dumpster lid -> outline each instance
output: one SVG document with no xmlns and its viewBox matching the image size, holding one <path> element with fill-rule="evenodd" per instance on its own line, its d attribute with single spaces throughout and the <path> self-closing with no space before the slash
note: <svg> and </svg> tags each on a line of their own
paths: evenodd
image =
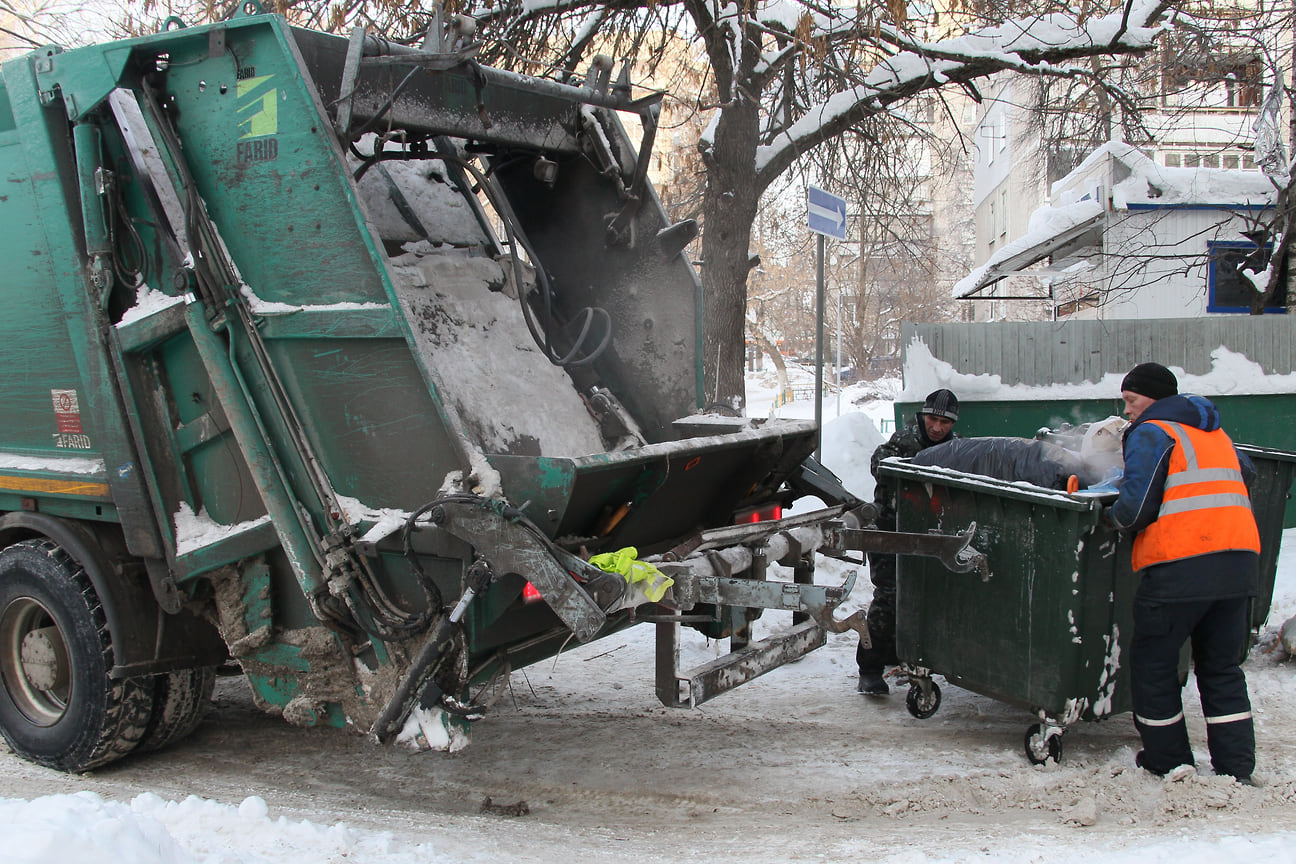
<svg viewBox="0 0 1296 864">
<path fill-rule="evenodd" d="M 1062 490 L 1049 489 L 1020 481 L 1007 481 L 936 466 L 913 465 L 908 458 L 890 457 L 879 462 L 878 471 L 882 474 L 922 482 L 936 482 L 947 486 L 974 491 L 984 491 L 1016 500 L 1039 502 L 1046 501 L 1052 506 L 1075 510 L 1092 510 L 1101 508 L 1101 501 L 1095 496 L 1073 495 Z"/>
</svg>

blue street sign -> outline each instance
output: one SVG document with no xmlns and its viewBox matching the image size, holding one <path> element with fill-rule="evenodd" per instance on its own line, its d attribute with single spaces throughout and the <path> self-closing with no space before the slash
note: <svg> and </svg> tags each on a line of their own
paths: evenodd
<svg viewBox="0 0 1296 864">
<path fill-rule="evenodd" d="M 841 240 L 845 240 L 846 218 L 846 203 L 844 199 L 812 186 L 807 186 L 807 203 L 808 207 L 807 224 L 810 231 L 834 237 Z"/>
</svg>

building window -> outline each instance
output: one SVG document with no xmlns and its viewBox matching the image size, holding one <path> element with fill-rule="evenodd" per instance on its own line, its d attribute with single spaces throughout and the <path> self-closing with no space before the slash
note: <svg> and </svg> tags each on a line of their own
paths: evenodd
<svg viewBox="0 0 1296 864">
<path fill-rule="evenodd" d="M 1164 103 L 1170 105 L 1224 109 L 1242 110 L 1260 105 L 1263 88 L 1263 59 L 1251 49 L 1237 48 L 1206 51 L 1203 47 L 1166 42 L 1163 64 Z"/>
<path fill-rule="evenodd" d="M 1209 241 L 1208 246 L 1208 313 L 1250 313 L 1252 299 L 1257 293 L 1253 282 L 1241 272 L 1243 265 L 1250 263 L 1249 270 L 1264 270 L 1272 247 L 1268 245 L 1262 251 L 1253 243 L 1245 241 Z M 1265 305 L 1265 313 L 1285 313 L 1287 302 L 1285 284 L 1285 262 L 1279 266 L 1280 287 Z"/>
<path fill-rule="evenodd" d="M 1006 235 L 1007 231 L 1007 213 L 1008 209 L 1007 202 L 1007 189 L 1002 189 L 1000 193 L 997 233 L 1002 237 Z"/>
<path fill-rule="evenodd" d="M 986 146 L 985 150 L 988 164 L 993 164 L 995 160 L 995 156 L 998 150 L 995 140 L 998 136 L 997 123 L 995 119 L 987 118 L 982 128 L 982 133 L 986 141 Z"/>
<path fill-rule="evenodd" d="M 1164 155 L 1164 163 L 1166 167 L 1173 167 L 1175 168 L 1182 167 L 1182 158 L 1181 154 L 1175 153 L 1168 153 Z"/>
<path fill-rule="evenodd" d="M 1222 160 L 1222 166 L 1226 169 L 1238 169 L 1239 165 L 1239 157 L 1236 155 L 1225 155 Z"/>
<path fill-rule="evenodd" d="M 1201 162 L 1199 154 L 1193 153 L 1184 154 L 1183 167 L 1188 168 L 1195 168 L 1200 167 L 1200 162 Z"/>
</svg>

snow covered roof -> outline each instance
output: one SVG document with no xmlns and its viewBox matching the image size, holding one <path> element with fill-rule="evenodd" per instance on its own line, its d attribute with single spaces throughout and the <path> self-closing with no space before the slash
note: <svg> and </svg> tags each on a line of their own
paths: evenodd
<svg viewBox="0 0 1296 864">
<path fill-rule="evenodd" d="M 1277 191 L 1262 172 L 1211 168 L 1172 168 L 1161 166 L 1133 146 L 1113 140 L 1095 150 L 1080 165 L 1052 186 L 1053 203 L 1034 210 L 1026 233 L 997 250 L 988 260 L 954 285 L 952 293 L 956 299 L 973 299 L 985 288 L 1044 259 L 1062 252 L 1099 251 L 1102 230 L 1109 213 L 1121 210 L 1182 207 L 1231 209 L 1272 207 Z M 1038 275 L 1056 275 L 1058 268 L 1053 268 Z"/>
<path fill-rule="evenodd" d="M 955 285 L 953 291 L 954 297 L 962 299 L 974 297 L 978 291 L 1067 247 L 1094 231 L 1105 217 L 1106 210 L 1101 201 L 1088 198 L 1063 207 L 1041 207 L 1032 214 L 1027 233 L 1000 248 L 982 265 L 975 269 Z"/>
<path fill-rule="evenodd" d="M 1111 210 L 1134 209 L 1142 205 L 1162 207 L 1181 206 L 1242 207 L 1272 206 L 1276 193 L 1267 176 L 1258 171 L 1210 168 L 1176 168 L 1161 166 L 1135 147 L 1120 141 L 1110 141 L 1097 149 L 1065 177 L 1052 185 L 1053 201 L 1065 203 L 1088 191 L 1083 184 L 1096 173 L 1105 174 L 1110 181 Z"/>
</svg>

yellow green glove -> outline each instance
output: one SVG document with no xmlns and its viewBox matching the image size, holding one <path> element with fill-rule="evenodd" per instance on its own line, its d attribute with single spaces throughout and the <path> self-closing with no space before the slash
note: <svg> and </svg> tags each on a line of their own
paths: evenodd
<svg viewBox="0 0 1296 864">
<path fill-rule="evenodd" d="M 625 547 L 615 552 L 598 554 L 591 557 L 589 563 L 607 572 L 617 573 L 623 576 L 631 586 L 641 582 L 644 595 L 652 602 L 659 602 L 665 594 L 666 590 L 673 585 L 673 580 L 652 564 L 637 559 L 637 549 L 633 547 Z"/>
</svg>

